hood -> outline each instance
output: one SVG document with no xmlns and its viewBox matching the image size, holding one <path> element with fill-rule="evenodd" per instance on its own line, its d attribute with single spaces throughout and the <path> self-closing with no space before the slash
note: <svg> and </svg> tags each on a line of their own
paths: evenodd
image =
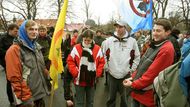
<svg viewBox="0 0 190 107">
<path fill-rule="evenodd" d="M 33 49 L 34 49 L 34 41 L 31 41 L 28 37 L 25 27 L 26 23 L 28 20 L 27 20 L 23 22 L 19 28 L 19 37 L 22 41 L 26 43 L 27 45 L 28 46 Z"/>
</svg>

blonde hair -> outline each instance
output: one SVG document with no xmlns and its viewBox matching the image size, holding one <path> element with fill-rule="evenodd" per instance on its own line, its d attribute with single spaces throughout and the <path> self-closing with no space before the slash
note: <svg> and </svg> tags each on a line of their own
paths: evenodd
<svg viewBox="0 0 190 107">
<path fill-rule="evenodd" d="M 32 26 L 38 25 L 35 21 L 31 20 L 28 20 L 26 23 L 25 28 L 28 28 Z"/>
</svg>

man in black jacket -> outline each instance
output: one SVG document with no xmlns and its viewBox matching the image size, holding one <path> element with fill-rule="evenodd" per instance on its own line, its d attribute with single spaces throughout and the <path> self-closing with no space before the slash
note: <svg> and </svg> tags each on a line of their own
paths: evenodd
<svg viewBox="0 0 190 107">
<path fill-rule="evenodd" d="M 0 39 L 0 57 L 1 61 L 0 59 L 0 64 L 4 67 L 5 71 L 6 71 L 5 67 L 6 69 L 5 60 L 5 56 L 6 52 L 11 45 L 12 45 L 14 38 L 16 38 L 18 36 L 18 32 L 19 26 L 15 24 L 10 24 L 8 27 L 8 32 L 4 33 Z M 12 91 L 10 82 L 7 80 L 7 93 L 8 99 L 10 103 L 11 106 L 13 102 L 13 100 Z"/>
</svg>

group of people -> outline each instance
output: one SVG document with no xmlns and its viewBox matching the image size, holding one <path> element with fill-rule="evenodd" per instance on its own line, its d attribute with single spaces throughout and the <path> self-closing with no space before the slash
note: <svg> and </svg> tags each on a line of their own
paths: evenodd
<svg viewBox="0 0 190 107">
<path fill-rule="evenodd" d="M 166 19 L 155 20 L 152 32 L 152 37 L 150 34 L 149 42 L 142 42 L 139 38 L 143 39 L 142 33 L 135 34 L 136 38 L 130 35 L 129 25 L 121 20 L 116 21 L 115 25 L 115 32 L 111 36 L 106 38 L 102 37 L 102 31 L 98 30 L 95 32 L 88 28 L 84 28 L 80 34 L 80 36 L 78 30 L 74 30 L 72 38 L 68 32 L 65 36 L 65 39 L 62 44 L 64 73 L 62 73 L 64 85 L 64 95 L 67 107 L 93 107 L 94 103 L 95 87 L 98 83 L 98 79 L 106 72 L 106 84 L 108 88 L 108 96 L 106 104 L 107 107 L 115 107 L 116 105 L 117 91 L 120 95 L 120 107 L 126 107 L 130 105 L 133 107 L 155 107 L 156 103 L 154 99 L 153 82 L 160 72 L 166 68 L 174 64 L 180 60 L 182 60 L 181 72 L 180 75 L 183 82 L 183 89 L 189 99 L 190 91 L 189 85 L 190 81 L 189 63 L 190 61 L 190 46 L 189 41 L 190 33 L 187 34 L 180 51 L 179 39 L 175 38 L 177 34 L 172 29 L 171 23 Z M 51 36 L 47 36 L 47 28 L 44 26 L 39 26 L 35 21 L 29 20 L 25 20 L 19 28 L 16 24 L 12 24 L 8 27 L 8 31 L 5 37 L 1 37 L 0 51 L 2 59 L 6 59 L 0 62 L 5 69 L 7 80 L 7 93 L 10 103 L 16 105 L 16 107 L 46 107 L 43 98 L 48 95 L 52 85 L 49 82 L 49 71 L 50 62 L 48 57 L 51 40 Z M 75 92 L 74 94 L 70 85 L 74 83 Z M 143 49 L 143 43 L 147 45 L 146 49 Z"/>
<path fill-rule="evenodd" d="M 38 25 L 35 21 L 31 20 L 25 20 L 19 28 L 19 26 L 15 24 L 10 24 L 8 27 L 8 32 L 1 36 L 0 40 L 1 42 L 0 47 L 1 59 L 4 59 L 1 63 L 5 70 L 6 75 L 7 79 L 7 93 L 10 104 L 10 106 L 17 107 L 45 107 L 45 103 L 43 99 L 45 96 L 50 94 L 48 84 L 51 84 L 46 80 L 49 79 L 49 73 L 48 69 L 49 69 L 50 62 L 48 59 L 48 53 L 51 41 L 48 37 L 46 33 L 47 31 L 46 27 L 42 26 L 38 27 Z"/>
</svg>

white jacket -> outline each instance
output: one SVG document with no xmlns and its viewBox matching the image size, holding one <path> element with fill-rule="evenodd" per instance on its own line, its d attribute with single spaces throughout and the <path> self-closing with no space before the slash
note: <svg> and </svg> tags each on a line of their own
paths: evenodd
<svg viewBox="0 0 190 107">
<path fill-rule="evenodd" d="M 136 70 L 137 67 L 139 63 L 140 59 L 140 54 L 137 43 L 135 39 L 131 37 L 128 37 L 128 33 L 126 33 L 123 38 L 123 42 L 121 42 L 115 37 L 110 37 L 103 42 L 102 45 L 102 50 L 105 57 L 105 59 L 107 63 L 109 71 L 110 74 L 117 79 L 119 79 L 123 78 L 130 72 Z M 133 64 L 131 70 L 130 67 L 129 60 L 131 59 L 130 54 L 131 50 L 135 50 L 135 57 L 133 61 Z M 107 61 L 106 52 L 109 48 L 110 50 L 110 56 L 109 61 Z"/>
</svg>

